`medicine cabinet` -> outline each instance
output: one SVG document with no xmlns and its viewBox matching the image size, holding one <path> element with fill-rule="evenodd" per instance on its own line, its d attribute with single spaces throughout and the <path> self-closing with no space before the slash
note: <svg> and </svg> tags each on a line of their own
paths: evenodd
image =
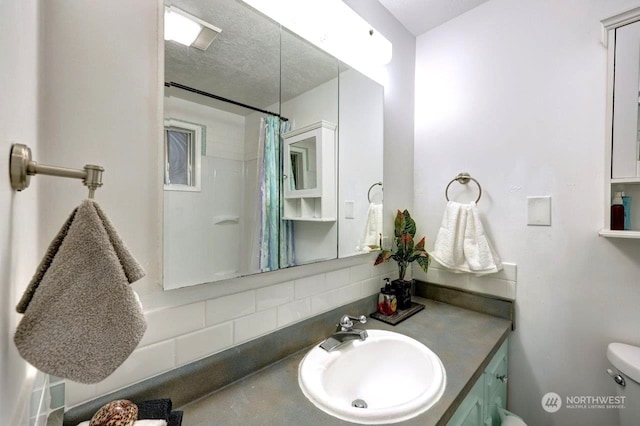
<svg viewBox="0 0 640 426">
<path fill-rule="evenodd" d="M 336 159 L 336 124 L 324 120 L 302 128 L 288 132 L 283 135 L 284 143 L 284 171 L 283 176 L 284 198 L 284 220 L 329 222 L 336 221 L 337 215 Z"/>
<path fill-rule="evenodd" d="M 603 29 L 603 42 L 608 49 L 607 135 L 606 144 L 605 169 L 607 173 L 605 187 L 605 221 L 603 229 L 599 232 L 600 236 L 619 238 L 640 238 L 640 174 L 640 7 L 602 21 Z M 616 192 L 621 192 L 630 197 L 630 207 L 625 214 L 629 214 L 630 227 L 622 231 L 610 230 L 612 196 Z"/>
</svg>

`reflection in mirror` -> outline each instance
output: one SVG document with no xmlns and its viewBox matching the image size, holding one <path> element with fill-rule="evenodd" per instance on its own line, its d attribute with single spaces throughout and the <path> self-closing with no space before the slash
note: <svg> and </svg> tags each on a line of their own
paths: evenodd
<svg viewBox="0 0 640 426">
<path fill-rule="evenodd" d="M 290 168 L 291 172 L 290 181 L 291 188 L 296 190 L 313 189 L 317 187 L 317 181 L 315 161 L 315 138 L 307 138 L 307 139 L 294 143 L 289 146 L 289 152 Z"/>
<path fill-rule="evenodd" d="M 222 30 L 205 51 L 165 41 L 165 127 L 186 132 L 194 143 L 174 143 L 189 150 L 172 166 L 188 176 L 177 184 L 166 184 L 164 194 L 163 282 L 165 290 L 209 282 L 361 253 L 359 247 L 368 222 L 366 192 L 371 183 L 382 180 L 382 87 L 356 72 L 338 64 L 337 60 L 286 30 L 238 0 L 174 0 L 171 4 Z M 300 141 L 286 154 L 284 141 L 307 128 L 321 128 L 333 149 L 320 164 L 312 159 L 321 155 L 319 147 Z M 313 195 L 327 178 L 326 167 L 333 170 L 332 195 Z M 291 183 L 299 196 L 286 197 L 284 189 Z M 303 213 L 290 219 L 284 219 L 293 206 Z M 347 218 L 341 210 L 348 202 L 354 206 Z M 286 182 L 284 169 L 292 169 L 292 182 Z M 173 154 L 169 150 L 163 166 L 166 170 Z M 373 88 L 374 95 L 361 92 L 366 87 Z M 345 174 L 338 184 L 338 163 L 340 175 Z M 343 91 L 351 100 L 338 95 Z"/>
<path fill-rule="evenodd" d="M 356 70 L 341 63 L 340 82 L 339 115 L 339 207 L 341 211 L 339 222 L 339 257 L 342 258 L 368 252 L 379 248 L 383 231 L 383 186 L 376 183 L 383 183 L 383 145 L 384 139 L 383 116 L 383 87 Z"/>
<path fill-rule="evenodd" d="M 201 167 L 201 189 L 194 192 L 164 191 L 164 288 L 168 289 L 215 281 L 277 268 L 269 264 L 275 256 L 268 256 L 267 250 L 279 250 L 277 242 L 265 245 L 263 262 L 259 257 L 258 236 L 259 194 L 258 175 L 259 141 L 279 132 L 280 42 L 280 27 L 237 0 L 176 0 L 171 4 L 223 30 L 205 52 L 170 41 L 165 41 L 165 82 L 177 83 L 165 88 L 165 120 L 202 128 Z"/>
</svg>

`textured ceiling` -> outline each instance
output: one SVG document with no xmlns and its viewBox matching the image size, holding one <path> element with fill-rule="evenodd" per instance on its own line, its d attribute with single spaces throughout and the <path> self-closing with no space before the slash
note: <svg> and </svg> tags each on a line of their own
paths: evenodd
<svg viewBox="0 0 640 426">
<path fill-rule="evenodd" d="M 223 30 L 205 52 L 170 41 L 165 41 L 165 81 L 175 82 L 259 108 L 266 109 L 282 100 L 287 100 L 336 77 L 338 73 L 338 61 L 300 38 L 286 31 L 282 32 L 282 54 L 280 55 L 281 41 L 280 26 L 238 0 L 172 0 L 171 4 Z M 179 89 L 172 89 L 172 94 L 202 101 L 198 95 L 187 95 Z M 235 108 L 218 104 L 235 113 L 246 114 L 251 110 Z M 282 95 L 280 90 L 282 76 Z"/>
<path fill-rule="evenodd" d="M 418 36 L 480 5 L 489 0 L 379 0 L 381 4 L 393 14 L 414 36 Z"/>
</svg>

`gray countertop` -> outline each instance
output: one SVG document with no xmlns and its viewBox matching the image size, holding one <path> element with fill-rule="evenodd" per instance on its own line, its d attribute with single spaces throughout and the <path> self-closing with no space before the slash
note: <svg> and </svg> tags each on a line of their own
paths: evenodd
<svg viewBox="0 0 640 426">
<path fill-rule="evenodd" d="M 445 393 L 439 401 L 426 412 L 412 419 L 397 424 L 408 425 L 433 425 L 445 423 L 457 407 L 486 366 L 492 356 L 510 332 L 511 321 L 415 296 L 414 301 L 424 304 L 426 308 L 398 325 L 392 326 L 371 318 L 363 328 L 390 330 L 407 335 L 425 344 L 439 356 L 446 370 L 447 378 Z M 184 411 L 183 425 L 187 426 L 208 425 L 346 425 L 351 423 L 332 417 L 314 406 L 299 390 L 297 375 L 298 366 L 309 348 L 292 355 L 260 371 L 180 408 Z M 393 365 L 385 367 L 381 359 L 381 368 L 393 369 Z M 402 377 L 398 377 L 398 382 L 401 386 Z"/>
</svg>

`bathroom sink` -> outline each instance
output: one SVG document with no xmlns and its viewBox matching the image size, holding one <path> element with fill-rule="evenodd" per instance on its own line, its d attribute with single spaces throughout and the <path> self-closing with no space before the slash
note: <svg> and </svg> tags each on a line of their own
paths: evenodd
<svg viewBox="0 0 640 426">
<path fill-rule="evenodd" d="M 411 338 L 395 332 L 380 330 L 368 330 L 368 337 L 365 341 L 355 340 L 347 343 L 336 350 L 329 352 L 317 346 L 308 352 L 300 364 L 298 374 L 299 386 L 306 397 L 317 407 L 331 415 L 344 420 L 364 424 L 381 424 L 406 420 L 421 414 L 435 404 L 443 394 L 446 384 L 446 372 L 438 356 L 426 346 Z"/>
</svg>

